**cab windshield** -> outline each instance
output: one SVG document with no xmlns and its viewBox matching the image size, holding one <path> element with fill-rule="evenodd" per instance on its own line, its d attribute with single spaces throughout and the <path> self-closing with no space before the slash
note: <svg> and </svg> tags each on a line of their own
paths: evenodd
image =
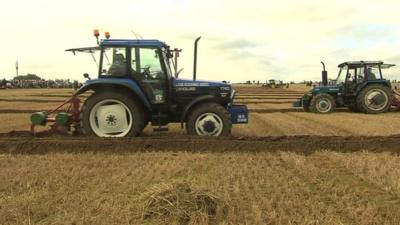
<svg viewBox="0 0 400 225">
<path fill-rule="evenodd" d="M 338 76 L 336 80 L 336 83 L 337 85 L 342 84 L 345 82 L 347 73 L 348 72 L 348 68 L 349 67 L 345 66 L 341 68 L 340 69 Z"/>
</svg>

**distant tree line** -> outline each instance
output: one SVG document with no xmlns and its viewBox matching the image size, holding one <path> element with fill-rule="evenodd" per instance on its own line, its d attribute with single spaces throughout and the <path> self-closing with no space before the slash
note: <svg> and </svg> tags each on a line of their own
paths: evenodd
<svg viewBox="0 0 400 225">
<path fill-rule="evenodd" d="M 11 80 L 6 80 L 5 78 L 1 79 L 0 86 L 0 88 L 4 89 L 6 88 L 10 89 L 15 88 L 72 88 L 76 89 L 82 86 L 82 84 L 75 80 L 76 81 L 72 81 L 69 79 L 57 79 L 53 80 L 49 79 L 50 80 L 43 79 L 39 76 L 35 74 L 28 74 L 24 75 L 20 75 L 15 77 Z"/>
</svg>

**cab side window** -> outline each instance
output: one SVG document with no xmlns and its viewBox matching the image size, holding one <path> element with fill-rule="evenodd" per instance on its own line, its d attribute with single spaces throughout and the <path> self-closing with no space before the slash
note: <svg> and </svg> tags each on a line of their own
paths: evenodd
<svg viewBox="0 0 400 225">
<path fill-rule="evenodd" d="M 127 60 L 126 53 L 126 49 L 124 48 L 104 48 L 103 53 L 102 68 L 101 75 L 112 76 L 126 76 L 127 74 L 126 67 L 127 69 L 126 58 Z"/>
<path fill-rule="evenodd" d="M 362 83 L 364 81 L 365 73 L 365 69 L 362 65 L 362 67 L 359 67 L 357 70 L 357 83 Z"/>
<path fill-rule="evenodd" d="M 379 67 L 375 66 L 367 66 L 366 73 L 366 80 L 373 80 L 380 79 L 381 77 L 380 71 Z"/>
<path fill-rule="evenodd" d="M 145 74 L 145 79 L 150 80 L 163 80 L 166 78 L 164 73 L 161 67 L 160 61 L 159 54 L 158 50 L 152 49 L 140 49 L 141 68 L 140 69 L 142 74 Z"/>
</svg>

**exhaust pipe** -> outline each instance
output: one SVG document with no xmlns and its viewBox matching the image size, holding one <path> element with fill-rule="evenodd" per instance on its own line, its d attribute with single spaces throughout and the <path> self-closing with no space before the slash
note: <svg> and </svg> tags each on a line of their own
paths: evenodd
<svg viewBox="0 0 400 225">
<path fill-rule="evenodd" d="M 202 36 L 198 37 L 195 41 L 194 46 L 194 60 L 193 71 L 194 69 L 193 74 L 193 80 L 196 80 L 197 70 L 197 56 L 198 42 L 200 41 L 201 37 Z"/>
<path fill-rule="evenodd" d="M 328 71 L 327 73 L 326 68 L 324 62 L 321 62 L 322 66 L 323 64 L 322 78 L 322 82 L 323 86 L 327 86 L 328 84 Z"/>
</svg>

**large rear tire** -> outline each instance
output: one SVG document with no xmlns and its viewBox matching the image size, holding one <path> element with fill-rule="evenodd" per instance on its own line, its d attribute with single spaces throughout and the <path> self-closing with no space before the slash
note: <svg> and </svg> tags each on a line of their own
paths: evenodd
<svg viewBox="0 0 400 225">
<path fill-rule="evenodd" d="M 363 89 L 361 91 L 358 95 L 357 98 L 357 106 L 361 112 L 363 112 L 369 114 L 373 114 L 384 113 L 388 111 L 391 105 L 391 104 L 393 97 L 391 91 L 388 87 L 382 85 L 376 84 L 372 84 L 367 86 Z"/>
<path fill-rule="evenodd" d="M 334 111 L 336 107 L 336 103 L 334 98 L 329 94 L 316 94 L 318 95 L 314 96 L 310 102 L 310 106 L 309 107 L 310 111 L 316 113 L 330 113 Z"/>
<path fill-rule="evenodd" d="M 111 91 L 103 92 L 96 92 L 87 99 L 82 107 L 81 114 L 81 122 L 82 130 L 84 134 L 102 137 L 131 137 L 138 136 L 142 131 L 145 126 L 145 119 L 144 112 L 140 103 L 133 99 L 129 93 L 121 91 Z"/>
<path fill-rule="evenodd" d="M 186 124 L 187 133 L 190 135 L 207 136 L 228 136 L 231 132 L 232 124 L 230 115 L 226 109 L 220 105 L 215 103 L 205 103 L 197 106 L 193 109 L 188 117 Z"/>
</svg>

